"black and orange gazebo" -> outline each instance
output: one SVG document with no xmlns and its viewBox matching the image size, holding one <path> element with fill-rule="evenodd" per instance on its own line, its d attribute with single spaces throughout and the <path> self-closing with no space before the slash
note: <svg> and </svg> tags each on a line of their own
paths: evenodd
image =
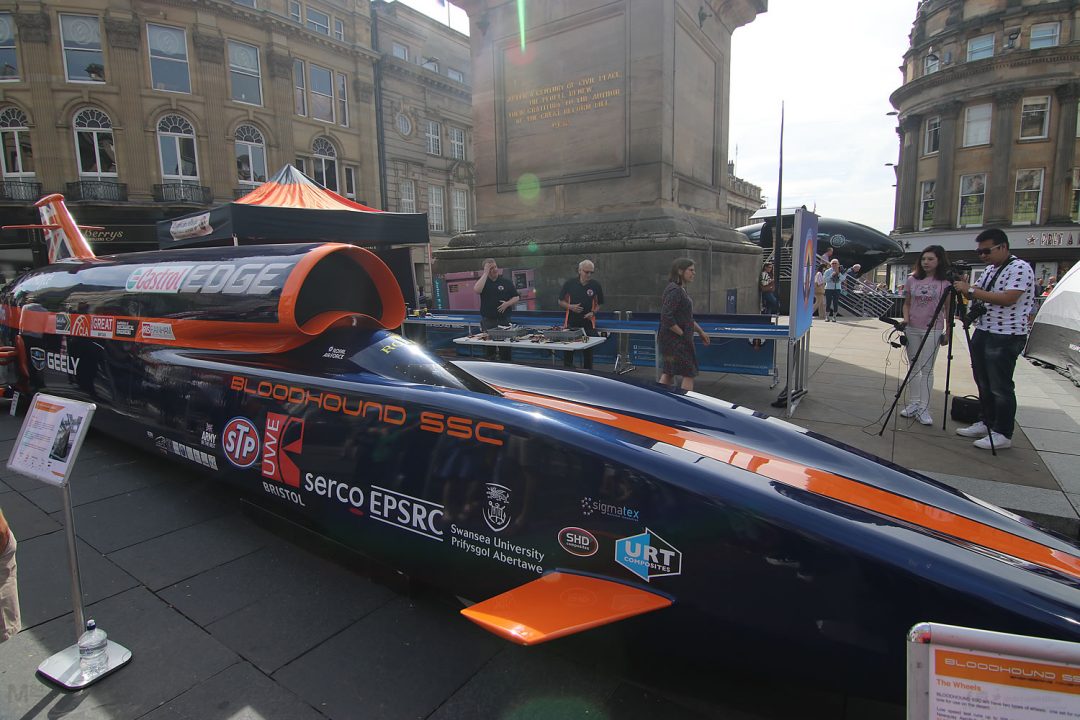
<svg viewBox="0 0 1080 720">
<path fill-rule="evenodd" d="M 160 249 L 201 246 L 267 244 L 295 242 L 340 242 L 375 248 L 397 245 L 426 244 L 429 240 L 426 214 L 384 212 L 350 200 L 312 181 L 291 165 L 286 165 L 270 180 L 239 199 L 217 207 L 157 223 L 157 238 Z"/>
</svg>

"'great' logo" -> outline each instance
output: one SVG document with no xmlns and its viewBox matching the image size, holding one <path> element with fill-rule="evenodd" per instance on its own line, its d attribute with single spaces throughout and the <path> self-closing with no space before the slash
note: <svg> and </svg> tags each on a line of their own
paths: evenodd
<svg viewBox="0 0 1080 720">
<path fill-rule="evenodd" d="M 223 449 L 227 459 L 235 466 L 239 468 L 247 468 L 252 466 L 259 457 L 260 439 L 257 430 L 251 421 L 243 417 L 235 417 L 228 422 L 223 431 Z"/>
</svg>

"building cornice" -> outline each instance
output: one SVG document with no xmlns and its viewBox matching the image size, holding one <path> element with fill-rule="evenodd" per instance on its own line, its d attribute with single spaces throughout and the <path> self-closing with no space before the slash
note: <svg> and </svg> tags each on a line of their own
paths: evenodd
<svg viewBox="0 0 1080 720">
<path fill-rule="evenodd" d="M 471 91 L 469 87 L 433 72 L 391 56 L 384 56 L 382 60 L 382 67 L 384 72 L 389 75 L 394 75 L 440 91 L 466 102 L 471 102 Z"/>
</svg>

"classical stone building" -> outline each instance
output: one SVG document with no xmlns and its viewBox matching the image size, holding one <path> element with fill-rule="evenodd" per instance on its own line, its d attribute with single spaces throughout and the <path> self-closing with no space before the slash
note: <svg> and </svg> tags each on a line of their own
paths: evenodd
<svg viewBox="0 0 1080 720">
<path fill-rule="evenodd" d="M 444 247 L 451 236 L 471 228 L 475 214 L 473 189 L 471 78 L 472 71 L 468 36 L 401 3 L 376 0 L 371 4 L 375 47 L 380 56 L 377 72 L 382 156 L 380 163 L 387 209 L 400 212 L 427 212 L 432 249 Z M 431 292 L 430 258 L 426 247 L 412 247 L 413 261 L 417 282 Z"/>
<path fill-rule="evenodd" d="M 739 228 L 750 224 L 750 218 L 755 212 L 763 207 L 762 188 L 735 175 L 735 165 L 733 161 L 728 161 L 726 182 L 727 188 L 728 224 L 732 227 Z"/>
<path fill-rule="evenodd" d="M 360 202 L 380 206 L 374 83 L 376 53 L 372 51 L 369 5 L 348 0 L 66 0 L 62 3 L 22 1 L 0 5 L 0 137 L 3 147 L 0 183 L 0 224 L 37 221 L 26 205 L 44 193 L 64 192 L 78 221 L 106 228 L 90 233 L 100 252 L 142 249 L 154 245 L 154 221 L 229 200 L 255 186 L 285 163 L 294 162 L 312 178 Z M 8 231 L 3 236 L 5 246 L 27 245 L 26 236 Z"/>
<path fill-rule="evenodd" d="M 925 0 L 920 3 L 903 65 L 904 83 L 890 98 L 899 115 L 900 154 L 897 169 L 895 232 L 911 250 L 892 267 L 891 286 L 906 274 L 919 251 L 929 244 L 942 244 L 953 256 L 979 263 L 972 250 L 977 232 L 988 226 L 1005 228 L 1015 254 L 1033 263 L 1038 277 L 1061 276 L 1080 256 L 1080 155 L 1077 148 L 1080 77 L 1080 0 Z"/>
</svg>

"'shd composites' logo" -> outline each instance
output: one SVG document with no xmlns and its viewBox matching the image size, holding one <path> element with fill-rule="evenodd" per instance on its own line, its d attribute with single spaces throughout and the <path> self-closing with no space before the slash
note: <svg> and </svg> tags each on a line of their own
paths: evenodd
<svg viewBox="0 0 1080 720">
<path fill-rule="evenodd" d="M 249 468 L 258 460 L 261 443 L 257 429 L 251 421 L 243 417 L 235 417 L 226 424 L 222 433 L 223 439 L 223 450 L 230 463 L 239 468 Z"/>
<path fill-rule="evenodd" d="M 616 562 L 647 582 L 654 578 L 681 574 L 682 553 L 646 527 L 646 532 L 638 535 L 620 539 L 615 543 L 615 556 Z"/>
<path fill-rule="evenodd" d="M 598 552 L 599 544 L 594 535 L 587 530 L 576 527 L 566 527 L 558 532 L 558 542 L 565 551 L 573 555 L 581 557 L 590 557 Z"/>
</svg>

